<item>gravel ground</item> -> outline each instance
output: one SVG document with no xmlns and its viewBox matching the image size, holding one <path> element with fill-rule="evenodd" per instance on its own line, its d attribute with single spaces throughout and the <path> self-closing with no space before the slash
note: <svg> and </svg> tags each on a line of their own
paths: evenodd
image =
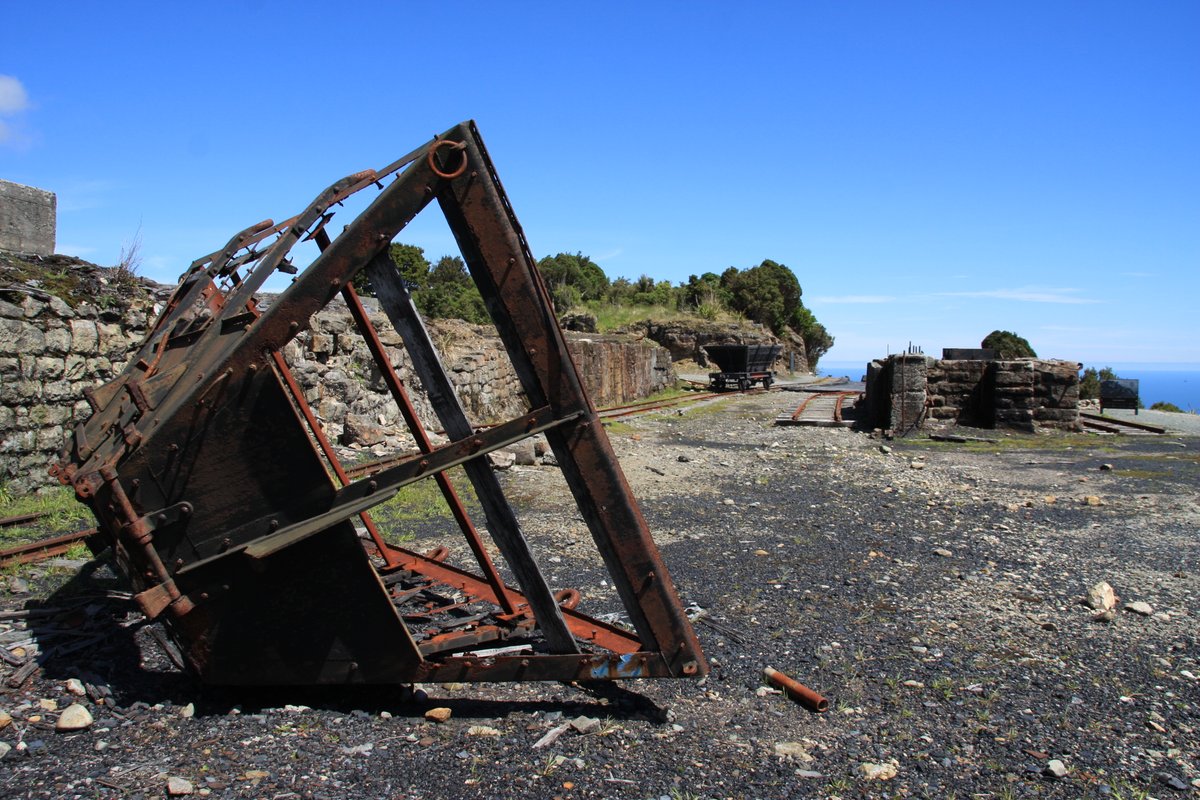
<svg viewBox="0 0 1200 800">
<path fill-rule="evenodd" d="M 381 798 L 1186 797 L 1200 789 L 1200 578 L 1200 439 L 1186 436 L 988 435 L 998 443 L 882 442 L 849 430 L 771 426 L 778 413 L 797 404 L 797 395 L 787 392 L 727 398 L 700 408 L 624 421 L 611 429 L 614 445 L 686 603 L 691 604 L 713 672 L 703 681 L 640 681 L 604 692 L 557 684 L 428 685 L 413 691 L 229 693 L 200 688 L 165 661 L 104 564 L 90 563 L 49 599 L 65 613 L 0 620 L 0 643 L 44 650 L 43 669 L 17 688 L 3 685 L 0 741 L 12 748 L 0 761 L 0 797 L 165 797 L 170 789 L 215 797 L 296 798 Z M 553 586 L 578 586 L 593 614 L 619 610 L 557 471 L 527 466 L 502 473 Z M 829 713 L 815 716 L 762 683 L 761 672 L 770 665 L 828 696 Z M 2 608 L 20 610 L 63 578 L 63 566 L 11 575 Z M 1080 600 L 1101 580 L 1120 596 L 1107 621 Z M 72 702 L 86 707 L 95 721 L 76 733 L 55 732 L 55 723 Z M 437 540 L 433 525 L 418 526 L 419 547 Z M 451 710 L 444 724 L 424 719 L 432 706 Z M 534 746 L 548 733 L 561 729 L 555 742 Z M 0 663 L 0 678 L 9 679 L 15 667 Z"/>
</svg>

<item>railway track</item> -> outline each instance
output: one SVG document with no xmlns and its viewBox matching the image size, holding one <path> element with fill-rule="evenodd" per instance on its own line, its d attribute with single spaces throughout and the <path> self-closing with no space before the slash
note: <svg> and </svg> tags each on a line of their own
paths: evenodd
<svg viewBox="0 0 1200 800">
<path fill-rule="evenodd" d="M 1167 430 L 1162 427 L 1144 423 L 1104 416 L 1088 412 L 1080 411 L 1080 422 L 1088 429 L 1105 433 L 1124 434 L 1136 433 L 1165 434 Z"/>
<path fill-rule="evenodd" d="M 820 427 L 850 427 L 853 423 L 843 419 L 842 412 L 847 400 L 858 396 L 858 392 L 817 392 L 809 393 L 802 403 L 790 414 L 785 413 L 775 419 L 775 425 L 796 425 Z"/>
<path fill-rule="evenodd" d="M 48 538 L 14 546 L 0 551 L 0 568 L 21 564 L 31 563 L 64 554 L 77 544 L 98 533 L 94 527 L 72 533 Z"/>
</svg>

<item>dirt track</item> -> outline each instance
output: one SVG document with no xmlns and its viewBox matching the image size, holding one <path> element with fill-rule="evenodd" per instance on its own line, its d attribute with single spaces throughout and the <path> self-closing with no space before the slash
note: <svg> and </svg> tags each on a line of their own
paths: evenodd
<svg viewBox="0 0 1200 800">
<path fill-rule="evenodd" d="M 884 443 L 851 431 L 770 426 L 778 412 L 799 402 L 793 393 L 730 399 L 702 409 L 626 420 L 611 432 L 615 447 L 685 601 L 692 605 L 713 672 L 704 682 L 636 682 L 604 696 L 561 685 L 426 686 L 427 700 L 393 693 L 233 695 L 202 690 L 169 666 L 124 603 L 92 599 L 83 631 L 103 620 L 110 633 L 101 641 L 50 660 L 28 684 L 0 695 L 0 706 L 14 717 L 0 739 L 15 748 L 0 761 L 0 797 L 161 797 L 173 775 L 212 797 L 314 798 L 593 797 L 1099 797 L 1184 796 L 1200 783 L 1200 576 L 1200 439 L 1189 437 L 1003 436 L 999 444 Z M 589 613 L 618 609 L 555 470 L 528 466 L 503 473 L 553 585 L 579 587 Z M 114 708 L 83 699 L 97 722 L 81 733 L 55 733 L 52 723 L 71 696 L 64 683 L 73 676 L 113 694 Z M 778 668 L 830 697 L 831 711 L 815 716 L 761 684 L 765 666 Z M 1079 601 L 1098 580 L 1110 583 L 1121 597 L 1114 620 L 1103 622 Z M 102 565 L 53 598 L 115 587 Z M 598 722 L 568 729 L 549 747 L 532 748 L 548 731 L 585 714 Z M 451 720 L 436 725 L 421 716 L 432 705 L 451 708 Z M 33 626 L 49 650 L 55 626 Z M 1063 763 L 1065 778 L 1045 775 L 1052 759 Z M 2 607 L 18 609 L 29 597 L 9 594 Z M 1124 607 L 1135 600 L 1150 604 L 1149 617 Z"/>
</svg>

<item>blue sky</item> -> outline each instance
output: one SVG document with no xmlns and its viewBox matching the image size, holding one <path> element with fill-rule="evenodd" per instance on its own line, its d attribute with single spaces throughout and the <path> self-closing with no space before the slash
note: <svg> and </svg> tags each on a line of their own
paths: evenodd
<svg viewBox="0 0 1200 800">
<path fill-rule="evenodd" d="M 1042 355 L 1091 362 L 1200 362 L 1200 278 L 1200 2 L 531 3 L 46 3 L 5 3 L 0 44 L 0 177 L 58 193 L 59 251 L 110 264 L 139 235 L 145 275 L 167 282 L 251 222 L 295 214 L 320 190 L 343 174 L 384 165 L 461 119 L 476 119 L 536 255 L 583 251 L 613 276 L 670 279 L 773 259 L 795 270 L 808 305 L 838 340 L 827 361 L 860 361 L 916 343 L 932 354 L 947 346 L 974 346 L 993 328 L 1016 330 Z M 422 246 L 431 258 L 457 251 L 441 217 L 431 210 L 398 238 Z"/>
</svg>

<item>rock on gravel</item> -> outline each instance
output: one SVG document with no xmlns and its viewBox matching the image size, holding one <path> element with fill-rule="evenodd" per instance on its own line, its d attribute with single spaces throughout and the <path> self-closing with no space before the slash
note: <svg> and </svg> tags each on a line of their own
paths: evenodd
<svg viewBox="0 0 1200 800">
<path fill-rule="evenodd" d="M 1102 581 L 1092 586 L 1088 591 L 1087 602 L 1090 607 L 1098 611 L 1107 611 L 1111 609 L 1116 605 L 1118 598 L 1112 586 L 1106 582 Z"/>
<path fill-rule="evenodd" d="M 865 762 L 859 765 L 859 773 L 866 779 L 871 780 L 889 780 L 895 777 L 898 773 L 898 762 L 894 760 L 887 761 L 889 762 L 877 763 Z"/>
<path fill-rule="evenodd" d="M 69 706 L 61 712 L 55 726 L 56 730 L 63 732 L 83 730 L 91 726 L 94 721 L 92 716 L 86 707 L 77 703 Z"/>
<path fill-rule="evenodd" d="M 425 719 L 438 723 L 443 723 L 448 721 L 452 715 L 452 709 L 445 707 L 435 707 L 426 711 L 424 715 Z"/>
<path fill-rule="evenodd" d="M 171 776 L 167 782 L 167 794 L 171 797 L 192 795 L 195 791 L 194 786 L 190 781 L 181 777 Z"/>
<path fill-rule="evenodd" d="M 1144 617 L 1153 616 L 1154 610 L 1150 604 L 1143 601 L 1133 601 L 1128 603 L 1124 606 L 1125 610 Z"/>
</svg>

